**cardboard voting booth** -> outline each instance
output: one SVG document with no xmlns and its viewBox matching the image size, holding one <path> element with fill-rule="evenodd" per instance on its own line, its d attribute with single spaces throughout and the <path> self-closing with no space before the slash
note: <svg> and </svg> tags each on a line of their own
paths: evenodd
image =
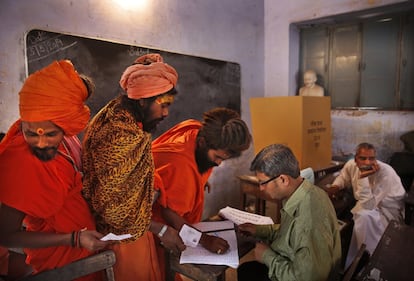
<svg viewBox="0 0 414 281">
<path fill-rule="evenodd" d="M 331 145 L 331 115 L 330 111 L 331 105 L 330 97 L 289 96 L 278 97 L 250 98 L 250 105 L 252 125 L 252 130 L 255 153 L 259 152 L 265 146 L 276 143 L 284 144 L 290 147 L 297 158 L 301 169 L 312 167 L 315 171 L 329 166 L 332 158 Z"/>
</svg>

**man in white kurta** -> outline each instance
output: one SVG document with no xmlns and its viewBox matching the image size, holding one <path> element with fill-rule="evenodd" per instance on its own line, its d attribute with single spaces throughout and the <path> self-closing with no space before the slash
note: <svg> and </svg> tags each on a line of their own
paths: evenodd
<svg viewBox="0 0 414 281">
<path fill-rule="evenodd" d="M 362 243 L 366 243 L 366 249 L 372 254 L 378 243 L 390 220 L 403 221 L 404 208 L 403 199 L 405 196 L 405 190 L 399 177 L 391 166 L 376 159 L 376 152 L 374 146 L 368 143 L 362 143 L 357 146 L 355 158 L 347 162 L 331 186 L 332 191 L 352 186 L 354 196 L 356 200 L 356 205 L 351 211 L 353 215 L 354 227 L 349 249 L 345 265 L 346 269 L 351 263 Z"/>
</svg>

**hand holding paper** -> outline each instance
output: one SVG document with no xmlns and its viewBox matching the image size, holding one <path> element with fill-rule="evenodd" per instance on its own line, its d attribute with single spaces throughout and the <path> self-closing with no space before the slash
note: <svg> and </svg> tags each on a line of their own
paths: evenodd
<svg viewBox="0 0 414 281">
<path fill-rule="evenodd" d="M 201 237 L 202 233 L 194 228 L 187 226 L 189 225 L 184 224 L 181 229 L 179 233 L 180 236 L 186 246 L 195 247 L 197 246 Z"/>
<path fill-rule="evenodd" d="M 243 211 L 227 206 L 219 211 L 219 215 L 220 215 L 225 218 L 232 221 L 236 224 L 239 225 L 243 223 L 250 223 L 263 225 L 268 224 L 274 224 L 273 220 L 269 217 L 259 215 Z"/>
</svg>

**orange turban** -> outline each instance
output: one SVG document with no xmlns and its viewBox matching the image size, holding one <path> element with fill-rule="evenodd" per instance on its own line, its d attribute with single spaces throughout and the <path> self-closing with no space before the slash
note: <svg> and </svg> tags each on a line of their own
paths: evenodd
<svg viewBox="0 0 414 281">
<path fill-rule="evenodd" d="M 178 75 L 175 69 L 169 65 L 163 62 L 163 58 L 158 54 L 147 54 L 136 59 L 134 64 L 128 67 L 124 72 L 120 80 L 120 84 L 129 98 L 134 99 L 148 98 L 162 94 L 172 89 L 177 83 Z"/>
<path fill-rule="evenodd" d="M 21 120 L 29 122 L 50 121 L 64 130 L 65 134 L 69 136 L 75 135 L 81 132 L 85 127 L 90 117 L 90 109 L 83 103 L 88 97 L 88 92 L 85 85 L 74 68 L 73 64 L 68 59 L 54 62 L 48 66 L 34 73 L 27 78 L 20 92 L 20 104 L 19 104 Z"/>
</svg>

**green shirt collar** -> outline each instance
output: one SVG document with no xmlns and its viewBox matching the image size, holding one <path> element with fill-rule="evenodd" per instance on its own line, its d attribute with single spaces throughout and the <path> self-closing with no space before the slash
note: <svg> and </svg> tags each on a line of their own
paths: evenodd
<svg viewBox="0 0 414 281">
<path fill-rule="evenodd" d="M 298 205 L 302 202 L 303 198 L 308 191 L 308 189 L 311 184 L 307 179 L 304 179 L 302 183 L 300 185 L 296 190 L 287 200 L 283 201 L 283 209 L 289 216 L 293 217 Z"/>
</svg>

